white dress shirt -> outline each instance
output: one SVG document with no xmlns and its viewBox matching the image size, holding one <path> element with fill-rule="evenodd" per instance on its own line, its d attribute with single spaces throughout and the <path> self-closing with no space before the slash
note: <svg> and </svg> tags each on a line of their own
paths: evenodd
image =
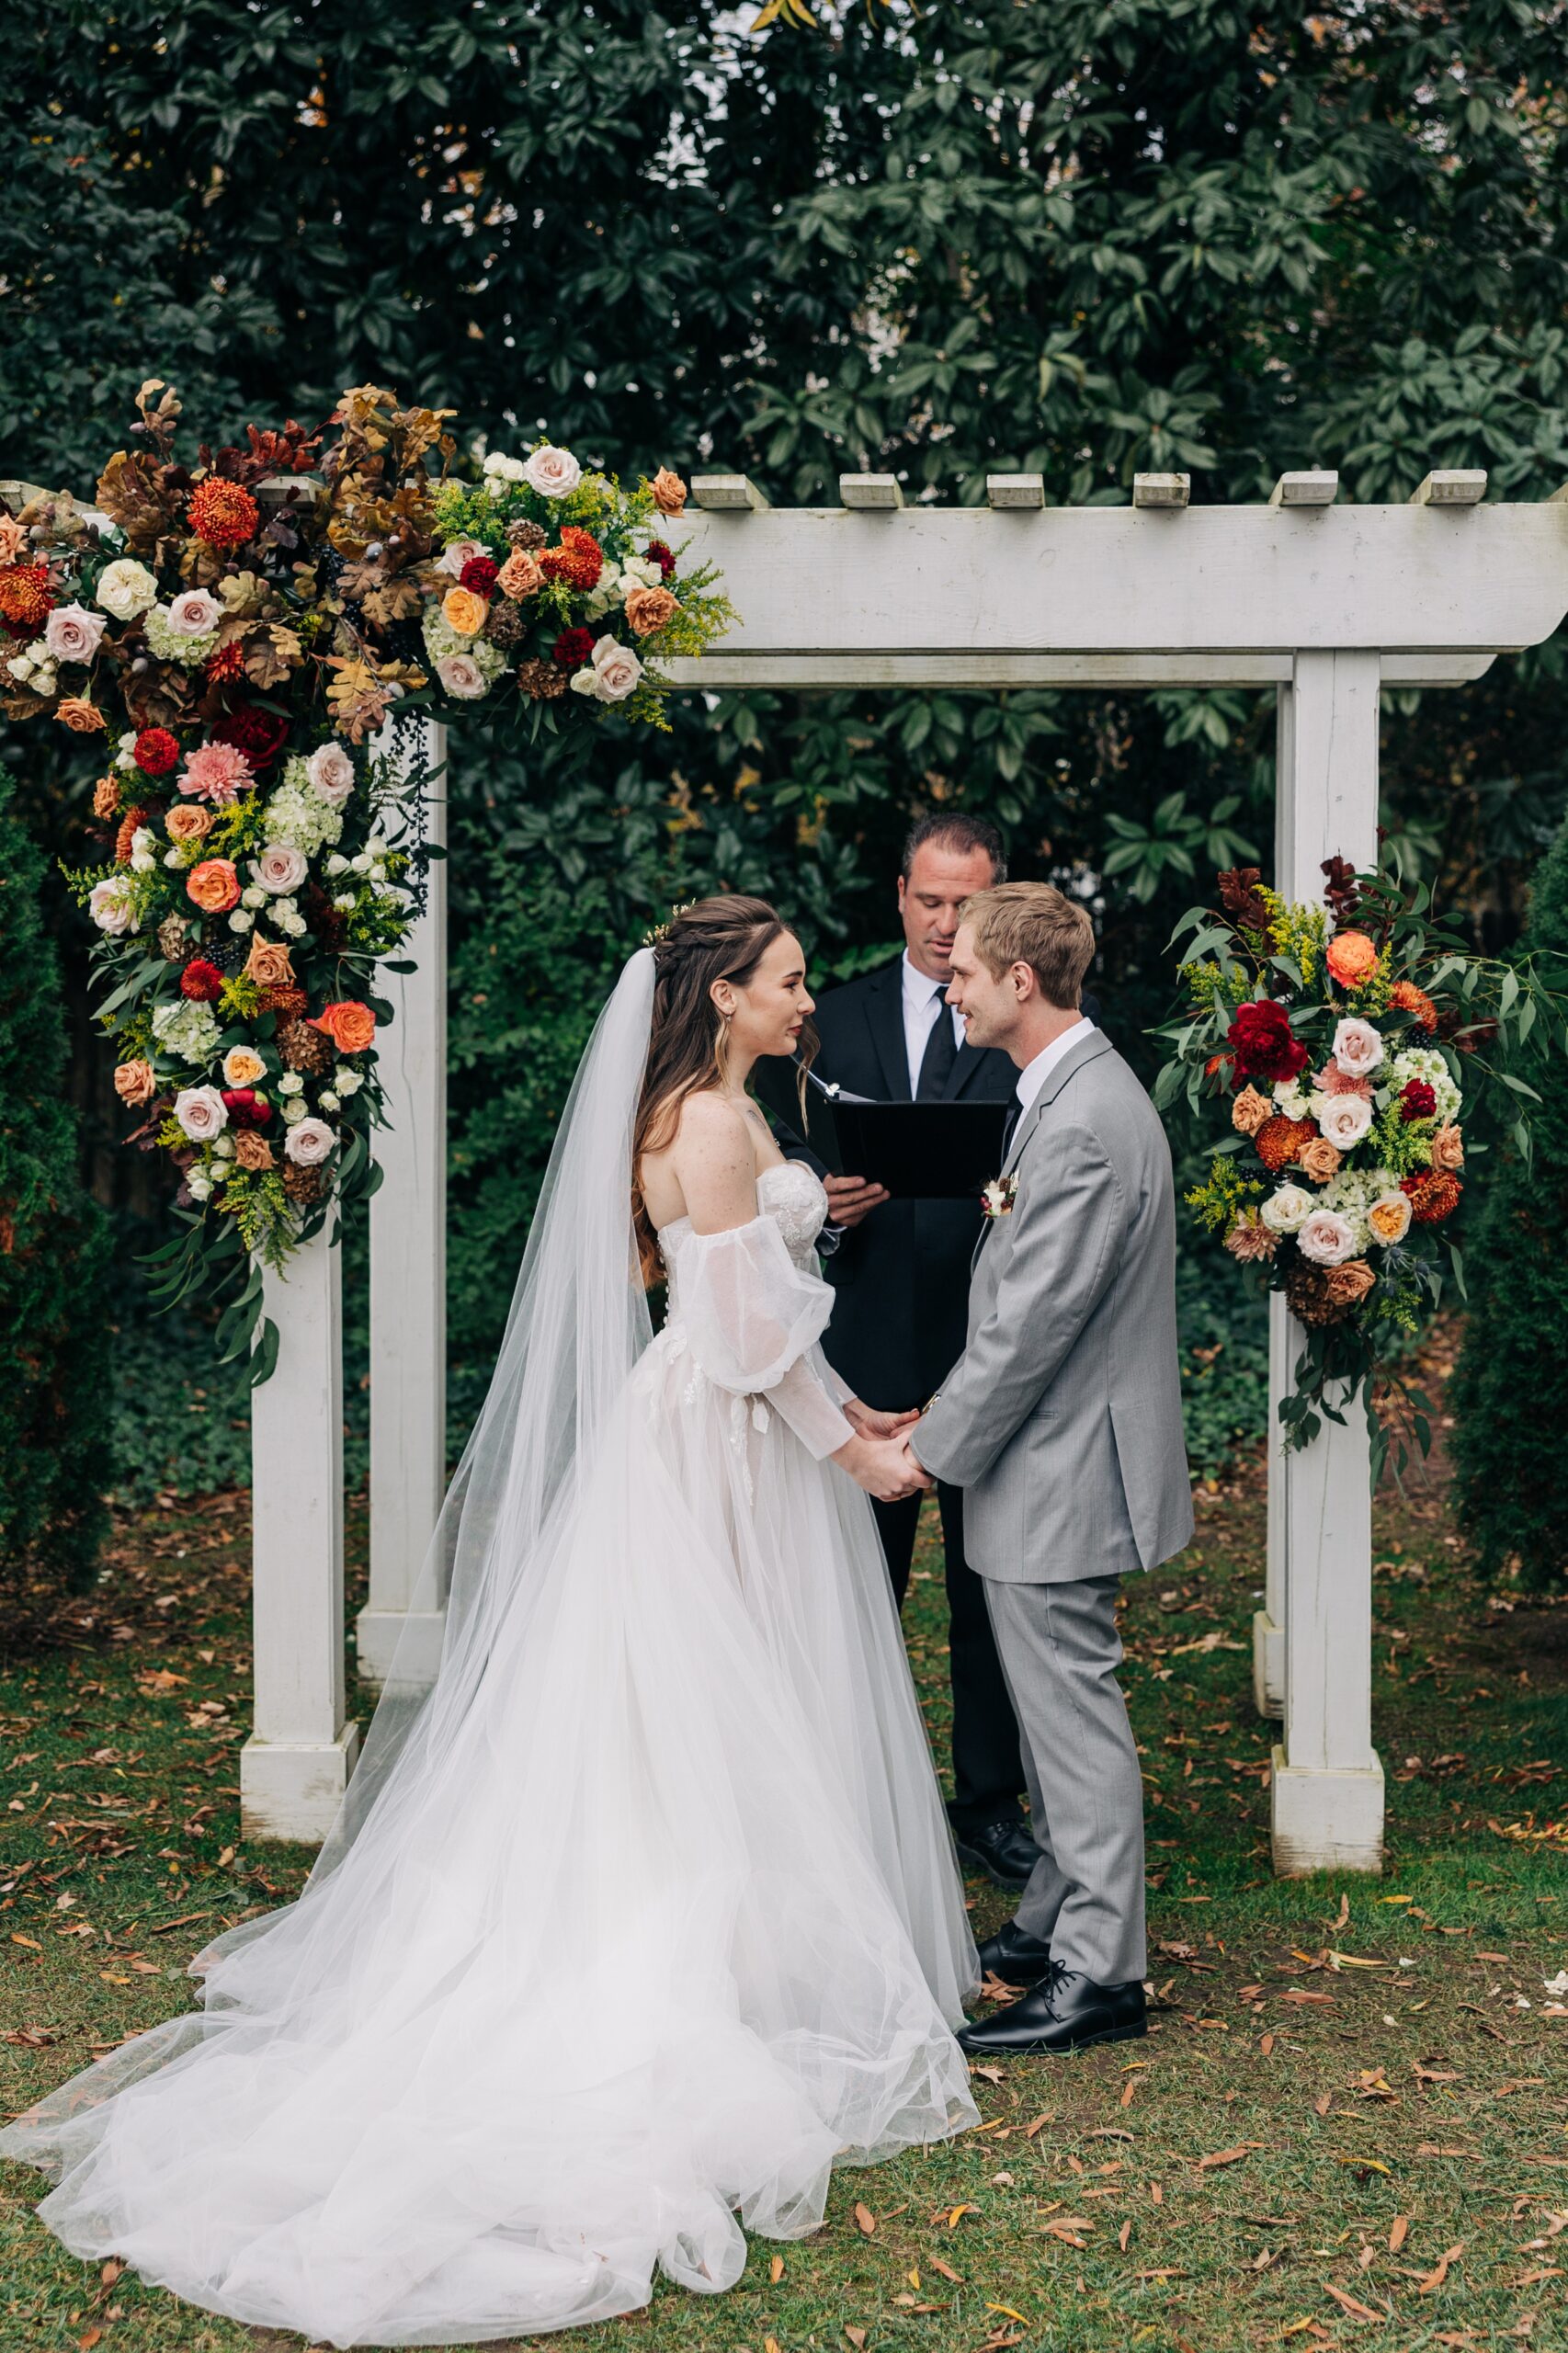
<svg viewBox="0 0 1568 2353">
<path fill-rule="evenodd" d="M 945 1011 L 953 1025 L 955 1046 L 960 1047 L 965 1040 L 961 1020 L 957 1011 L 943 1006 L 949 983 L 933 980 L 915 968 L 906 949 L 903 958 L 903 1025 L 911 1099 L 916 1098 L 920 1070 L 935 1020 Z"/>
<path fill-rule="evenodd" d="M 1092 1034 L 1095 1025 L 1083 1016 L 1021 1069 L 1015 1089 L 1021 1108 L 1020 1120 L 1031 1108 L 1051 1069 L 1083 1039 Z"/>
</svg>

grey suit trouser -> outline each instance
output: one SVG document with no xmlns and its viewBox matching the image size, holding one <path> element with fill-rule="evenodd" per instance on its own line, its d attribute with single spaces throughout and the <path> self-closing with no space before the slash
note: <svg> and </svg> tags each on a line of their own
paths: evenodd
<svg viewBox="0 0 1568 2353">
<path fill-rule="evenodd" d="M 1053 1959 L 1105 1985 L 1143 1979 L 1147 1973 L 1142 1785 L 1138 1756 L 1116 1671 L 1124 1655 L 1114 1616 L 1120 1578 L 1115 1576 L 1039 1584 L 984 1579 L 999 1654 L 1018 1721 L 1039 1861 L 1017 1904 L 1017 1923 L 1031 1936 L 1050 1942 Z"/>
</svg>

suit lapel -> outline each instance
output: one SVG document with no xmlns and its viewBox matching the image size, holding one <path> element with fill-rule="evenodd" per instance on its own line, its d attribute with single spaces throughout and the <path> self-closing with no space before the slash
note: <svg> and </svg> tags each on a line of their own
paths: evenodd
<svg viewBox="0 0 1568 2353">
<path fill-rule="evenodd" d="M 960 1046 L 943 1090 L 942 1100 L 957 1099 L 983 1065 L 984 1054 L 983 1051 L 974 1049 L 964 1040 Z"/>
<path fill-rule="evenodd" d="M 1074 1045 L 1049 1073 L 1033 1103 L 1017 1122 L 1003 1174 L 1013 1172 L 1029 1138 L 1033 1135 L 1046 1108 L 1055 1100 L 1075 1071 L 1111 1050 L 1108 1041 L 1097 1029 Z"/>
<path fill-rule="evenodd" d="M 912 1100 L 903 1014 L 903 967 L 901 959 L 876 975 L 867 991 L 866 1017 L 889 1099 L 906 1102 Z"/>
</svg>

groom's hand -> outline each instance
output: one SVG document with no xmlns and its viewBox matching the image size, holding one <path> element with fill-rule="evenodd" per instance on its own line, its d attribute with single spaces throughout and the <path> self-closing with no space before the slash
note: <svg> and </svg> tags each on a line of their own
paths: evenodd
<svg viewBox="0 0 1568 2353">
<path fill-rule="evenodd" d="M 828 1176 L 824 1181 L 829 1205 L 829 1222 L 843 1228 L 852 1228 L 858 1225 L 871 1211 L 890 1198 L 887 1189 L 880 1184 L 870 1183 L 856 1175 Z"/>
</svg>

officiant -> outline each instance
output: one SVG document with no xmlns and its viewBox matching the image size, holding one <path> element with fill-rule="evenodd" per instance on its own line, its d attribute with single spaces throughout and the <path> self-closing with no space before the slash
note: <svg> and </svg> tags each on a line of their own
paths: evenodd
<svg viewBox="0 0 1568 2353">
<path fill-rule="evenodd" d="M 1017 1073 L 1006 1053 L 971 1049 L 945 997 L 950 953 L 965 896 L 1007 879 L 1003 838 L 989 822 L 962 814 L 934 813 L 916 823 L 906 839 L 896 892 L 905 947 L 898 959 L 819 995 L 814 1018 L 821 1044 L 813 1068 L 824 1080 L 878 1099 L 1005 1101 L 1014 1095 Z M 824 1271 L 838 1296 L 823 1347 L 835 1368 L 869 1404 L 894 1410 L 924 1406 L 964 1348 L 971 1256 L 983 1222 L 979 1199 L 899 1200 L 852 1175 L 825 1176 L 831 1219 Z M 964 1563 L 961 1490 L 940 1483 L 937 1491 L 943 1533 L 949 1626 L 954 1797 L 949 1809 L 960 1859 L 1008 1889 L 1025 1884 L 1038 1855 L 1023 1817 L 1019 1733 L 997 1654 L 982 1582 Z M 920 1505 L 919 1496 L 873 1506 L 900 1608 L 907 1590 Z M 812 1158 L 798 1140 L 780 1134 L 787 1154 Z"/>
</svg>

